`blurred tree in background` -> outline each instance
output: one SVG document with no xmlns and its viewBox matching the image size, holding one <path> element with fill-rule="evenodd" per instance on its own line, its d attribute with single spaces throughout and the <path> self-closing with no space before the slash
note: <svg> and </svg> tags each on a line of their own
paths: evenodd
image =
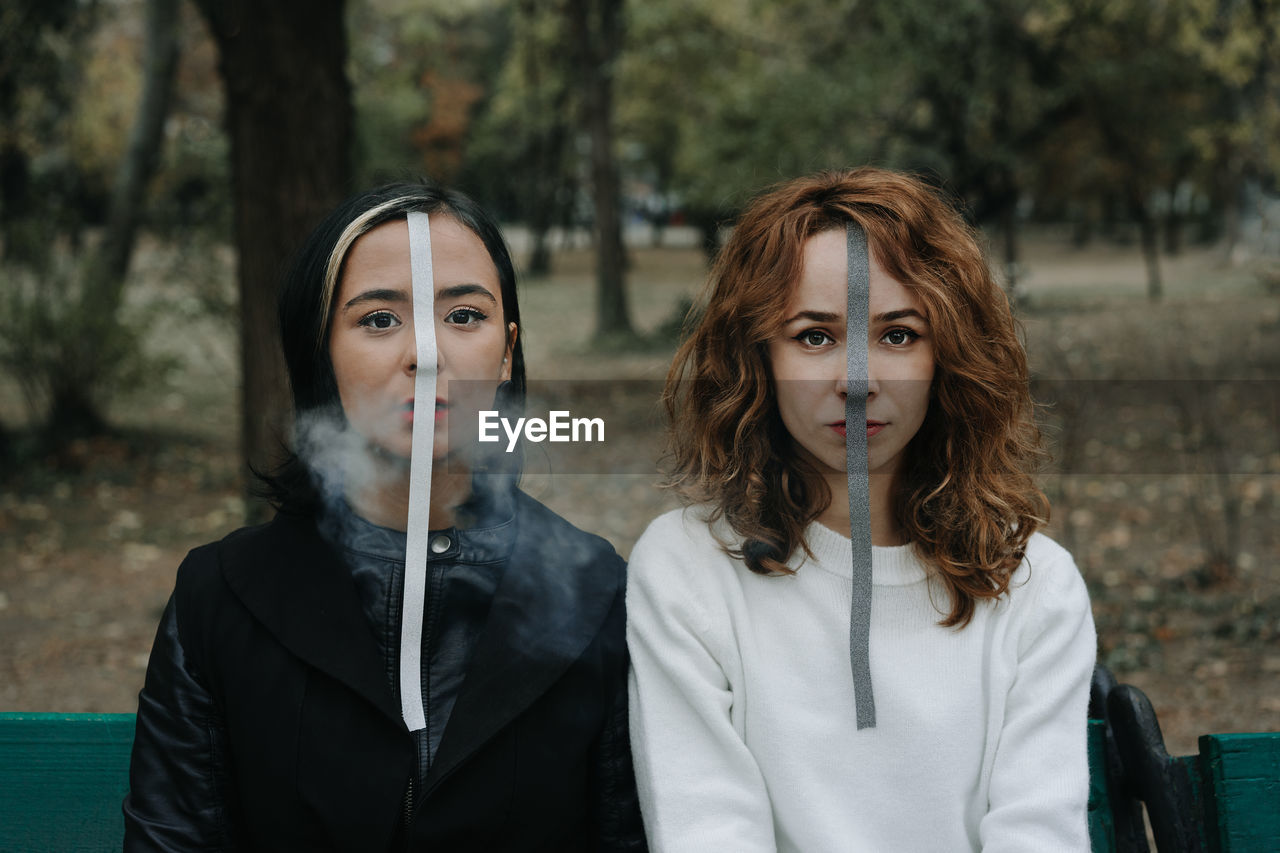
<svg viewBox="0 0 1280 853">
<path fill-rule="evenodd" d="M 8 262 L 42 268 L 48 263 L 55 234 L 67 231 L 77 241 L 84 215 L 83 171 L 70 168 L 69 130 L 83 70 L 82 49 L 98 22 L 95 8 L 83 8 L 74 0 L 18 0 L 0 7 L 0 233 L 3 237 L 3 259 Z"/>
<path fill-rule="evenodd" d="M 518 0 L 511 5 L 510 46 L 498 76 L 492 82 L 495 91 L 486 111 L 479 118 L 472 153 L 474 165 L 468 175 L 495 208 L 521 217 L 529 230 L 531 247 L 525 266 L 527 276 L 546 276 L 551 270 L 550 232 L 553 226 L 573 227 L 577 211 L 579 180 L 573 169 L 574 112 L 578 109 L 573 69 L 565 58 L 568 18 L 552 4 L 530 0 Z"/>
<path fill-rule="evenodd" d="M 102 411 L 110 393 L 125 385 L 142 362 L 135 334 L 119 317 L 126 275 L 142 215 L 142 196 L 159 162 L 178 51 L 178 0 L 147 0 L 139 98 L 124 145 L 117 157 L 105 157 L 81 140 L 76 123 L 65 129 L 59 120 L 79 115 L 62 109 L 74 91 L 70 81 L 84 71 L 79 40 L 69 24 L 69 6 L 22 4 L 3 12 L 5 45 L 32 39 L 46 49 L 28 51 L 25 59 L 44 72 L 54 85 L 21 91 L 19 69 L 4 69 L 4 111 L 13 122 L 2 146 L 6 189 L 4 211 L 5 261 L 10 279 L 0 325 L 5 333 L 0 360 L 17 376 L 30 401 L 47 405 L 45 432 L 57 441 L 103 431 L 107 425 Z M 48 180 L 77 188 L 110 171 L 115 173 L 108 190 L 97 189 L 107 197 L 103 231 L 89 252 L 78 251 L 88 205 L 45 192 Z M 64 162 L 44 171 L 32 168 L 31 150 L 14 137 L 33 114 L 36 133 L 67 131 L 74 160 L 90 164 L 84 171 Z M 44 109 L 23 109 L 23 94 L 50 96 Z M 60 240 L 66 240 L 71 260 L 54 255 Z M 63 55 L 48 49 L 60 39 Z M 53 59 L 63 73 L 48 74 Z"/>
<path fill-rule="evenodd" d="M 1276 66 L 1280 5 L 1273 0 L 872 0 L 662 0 L 625 4 L 618 0 L 365 0 L 252 4 L 193 0 L 176 20 L 179 61 L 166 122 L 147 121 L 148 63 L 146 20 L 159 0 L 15 0 L 0 8 L 0 216 L 4 329 L 77 339 L 101 361 L 99 377 L 60 371 L 97 395 L 80 407 L 80 428 L 103 427 L 104 406 L 130 374 L 133 333 L 89 336 L 55 312 L 44 326 L 28 322 L 32 292 L 48 293 L 50 303 L 99 306 L 94 316 L 111 317 L 122 290 L 120 222 L 200 250 L 229 238 L 238 252 L 245 455 L 261 465 L 281 434 L 284 387 L 274 341 L 273 293 L 280 271 L 308 228 L 355 184 L 422 174 L 457 185 L 529 232 L 528 272 L 551 270 L 555 229 L 591 231 L 598 252 L 597 333 L 629 330 L 621 234 L 627 224 L 679 221 L 698 227 L 709 253 L 744 201 L 764 186 L 817 169 L 869 162 L 921 172 L 956 197 L 969 218 L 999 235 L 1007 286 L 1017 285 L 1020 228 L 1028 221 L 1070 223 L 1078 240 L 1136 238 L 1147 264 L 1150 297 L 1161 297 L 1160 259 L 1188 238 L 1219 241 L 1226 259 L 1248 252 L 1246 223 L 1266 223 L 1265 201 L 1280 191 L 1280 71 Z M 8 345 L 4 367 L 31 386 L 33 346 Z M 47 384 L 30 392 L 51 427 L 68 411 Z M 127 217 L 113 201 L 131 181 L 150 190 L 133 198 Z M 45 375 L 83 357 L 51 346 Z M 147 128 L 156 145 L 150 154 L 128 140 Z M 210 79 L 215 55 L 223 86 Z"/>
<path fill-rule="evenodd" d="M 700 228 L 709 254 L 717 246 L 719 229 L 752 194 L 769 184 L 810 171 L 882 158 L 877 147 L 883 138 L 876 87 L 885 81 L 875 70 L 880 57 L 857 3 L 809 0 L 788 4 L 772 4 L 748 0 L 722 0 L 692 4 L 650 3 L 632 7 L 635 32 L 624 65 L 624 124 L 627 137 L 637 139 L 638 160 L 648 166 L 662 190 L 678 198 L 686 220 Z"/>
<path fill-rule="evenodd" d="M 285 261 L 322 217 L 350 192 L 352 115 L 350 87 L 346 73 L 347 46 L 344 0 L 283 0 L 263 5 L 234 0 L 196 0 L 219 49 L 219 65 L 226 95 L 226 127 L 229 138 L 240 313 L 242 457 L 251 465 L 265 467 L 275 462 L 285 431 L 289 401 L 276 323 L 275 295 Z"/>
<path fill-rule="evenodd" d="M 568 16 L 569 48 L 575 74 L 574 83 L 581 91 L 580 117 L 581 131 L 587 140 L 590 159 L 590 190 L 595 241 L 597 290 L 596 335 L 598 339 L 626 339 L 634 336 L 625 287 L 626 260 L 622 237 L 623 219 L 620 176 L 615 141 L 614 125 L 616 68 L 622 51 L 624 28 L 624 0 L 567 0 L 564 12 Z"/>
<path fill-rule="evenodd" d="M 474 123 L 490 111 L 488 104 L 500 68 L 513 49 L 508 9 L 496 0 L 472 0 L 424 5 L 420 0 L 369 0 L 350 4 L 346 21 L 351 43 L 351 59 L 348 66 L 357 118 L 355 129 L 355 178 L 360 187 L 381 181 L 426 175 L 447 183 L 485 183 L 475 168 L 486 159 L 479 149 L 487 140 Z"/>
</svg>

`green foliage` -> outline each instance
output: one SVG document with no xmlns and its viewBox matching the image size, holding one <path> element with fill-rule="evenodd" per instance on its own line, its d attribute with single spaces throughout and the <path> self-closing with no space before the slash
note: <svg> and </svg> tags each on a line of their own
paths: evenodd
<svg viewBox="0 0 1280 853">
<path fill-rule="evenodd" d="M 1130 217 L 1138 206 L 1151 218 L 1197 209 L 1219 215 L 1234 203 L 1244 179 L 1274 188 L 1280 175 L 1280 71 L 1276 62 L 1280 10 L 1274 3 L 1120 0 L 798 0 L 650 0 L 627 3 L 624 49 L 615 69 L 617 152 L 630 193 L 670 201 L 710 236 L 763 186 L 822 168 L 872 163 L 932 174 L 959 197 L 972 219 L 1014 227 L 1020 217 Z M 575 129 L 583 92 L 573 67 L 564 1 L 482 0 L 423 12 L 405 0 L 371 0 L 352 9 L 352 75 L 361 116 L 361 173 L 424 171 L 459 182 L 507 217 L 529 223 L 534 231 L 583 219 L 588 145 Z"/>
<path fill-rule="evenodd" d="M 103 431 L 100 414 L 118 394 L 143 388 L 168 370 L 172 360 L 147 355 L 142 345 L 146 328 L 165 321 L 163 307 L 154 305 L 139 308 L 128 321 L 97 312 L 85 288 L 90 279 L 84 258 L 60 250 L 46 268 L 38 272 L 29 267 L 6 264 L 0 270 L 0 367 L 13 377 L 25 395 L 33 421 L 47 424 L 46 438 L 53 442 Z"/>
<path fill-rule="evenodd" d="M 183 4 L 180 32 L 181 54 L 173 101 L 167 121 L 163 158 L 150 185 L 146 212 L 148 228 L 163 238 L 186 241 L 193 229 L 200 231 L 200 239 L 229 240 L 232 230 L 230 156 L 230 143 L 223 126 L 224 96 L 218 70 L 216 48 L 192 4 Z"/>
<path fill-rule="evenodd" d="M 1094 0 L 869 0 L 839 3 L 702 0 L 692 3 L 652 2 L 630 6 L 631 37 L 622 67 L 621 131 L 653 174 L 663 177 L 691 209 L 730 214 L 748 194 L 771 182 L 829 166 L 870 162 L 939 174 L 979 221 L 1000 217 L 1029 198 L 1044 212 L 1079 208 L 1078 203 L 1118 196 L 1125 205 L 1169 206 L 1158 198 L 1187 183 L 1221 210 L 1230 194 L 1217 187 L 1232 162 L 1273 187 L 1280 172 L 1276 48 L 1280 10 L 1272 3 L 1220 3 L 1204 0 L 1098 2 Z"/>
<path fill-rule="evenodd" d="M 692 213 L 715 217 L 729 216 L 751 194 L 770 183 L 819 168 L 848 164 L 875 157 L 876 127 L 872 97 L 876 81 L 860 67 L 868 57 L 861 50 L 866 28 L 855 18 L 855 3 L 803 2 L 782 6 L 757 2 L 702 2 L 693 4 L 656 3 L 632 4 L 629 48 L 620 70 L 620 119 L 623 135 L 637 139 L 643 153 Z"/>
<path fill-rule="evenodd" d="M 0 256 L 43 267 L 56 243 L 42 239 L 46 226 L 77 243 L 80 232 L 103 221 L 113 180 L 137 109 L 142 81 L 142 5 L 24 1 L 0 7 L 0 189 Z M 149 191 L 148 225 L 159 230 L 198 223 L 223 236 L 230 228 L 228 145 L 221 125 L 223 107 L 213 47 L 193 9 L 186 9 L 181 28 L 182 70 L 177 98 L 169 117 L 162 162 Z"/>
<path fill-rule="evenodd" d="M 454 184 L 461 183 L 472 158 L 469 147 L 474 119 L 482 112 L 508 47 L 507 14 L 500 0 L 473 0 L 425 7 L 409 0 L 373 0 L 349 6 L 348 27 L 351 37 L 351 58 L 348 71 L 352 84 L 357 117 L 356 176 L 360 186 L 388 178 L 425 175 Z"/>
<path fill-rule="evenodd" d="M 492 95 L 477 120 L 468 149 L 467 173 L 479 196 L 508 215 L 544 229 L 571 216 L 582 166 L 573 145 L 574 116 L 580 108 L 579 95 L 567 46 L 570 37 L 562 3 L 510 3 L 510 43 L 492 83 Z"/>
<path fill-rule="evenodd" d="M 68 120 L 84 80 L 82 51 L 99 18 L 94 4 L 82 8 L 70 0 L 43 3 L 38 0 L 20 0 L 0 6 L 0 241 L 0 257 L 38 266 L 48 262 L 49 247 L 41 238 L 44 226 L 55 222 L 59 230 L 76 234 L 94 191 L 100 207 L 106 183 L 75 169 Z"/>
</svg>

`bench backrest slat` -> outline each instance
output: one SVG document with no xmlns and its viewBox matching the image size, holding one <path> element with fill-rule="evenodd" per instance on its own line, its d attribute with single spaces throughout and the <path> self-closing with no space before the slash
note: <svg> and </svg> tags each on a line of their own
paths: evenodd
<svg viewBox="0 0 1280 853">
<path fill-rule="evenodd" d="M 1204 735 L 1199 738 L 1200 770 L 1205 792 L 1207 824 L 1211 831 L 1216 825 L 1216 849 L 1228 853 L 1251 853 L 1255 851 L 1274 851 L 1280 843 L 1280 733 L 1251 733 Z"/>
<path fill-rule="evenodd" d="M 135 724 L 134 714 L 70 714 L 0 713 L 0 851 L 68 851 L 72 853 L 120 850 L 123 834 L 122 802 L 128 789 L 128 769 Z"/>
<path fill-rule="evenodd" d="M 1088 754 L 1090 785 L 1087 811 L 1091 846 L 1091 853 L 1117 853 L 1116 835 L 1106 766 L 1105 721 L 1091 718 L 1088 722 Z"/>
</svg>

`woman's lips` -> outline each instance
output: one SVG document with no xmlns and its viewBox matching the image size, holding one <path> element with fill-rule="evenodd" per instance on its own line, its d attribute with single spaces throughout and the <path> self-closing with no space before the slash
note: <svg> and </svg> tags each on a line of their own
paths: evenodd
<svg viewBox="0 0 1280 853">
<path fill-rule="evenodd" d="M 885 423 L 876 421 L 867 421 L 866 426 L 866 433 L 868 439 L 880 432 L 886 425 Z M 846 437 L 846 422 L 840 420 L 827 425 L 842 437 Z"/>
<path fill-rule="evenodd" d="M 409 424 L 413 424 L 414 416 L 415 402 L 412 398 L 402 403 L 401 417 L 403 422 Z M 435 421 L 439 422 L 443 420 L 447 412 L 449 405 L 447 401 L 442 398 L 437 398 L 435 406 L 434 417 Z"/>
</svg>

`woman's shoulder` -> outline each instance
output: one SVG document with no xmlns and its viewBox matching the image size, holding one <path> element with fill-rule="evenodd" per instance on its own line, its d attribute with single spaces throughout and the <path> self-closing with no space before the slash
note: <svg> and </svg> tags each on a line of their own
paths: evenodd
<svg viewBox="0 0 1280 853">
<path fill-rule="evenodd" d="M 736 574 L 735 563 L 739 563 L 725 551 L 726 546 L 732 547 L 739 539 L 723 519 L 714 519 L 711 508 L 703 505 L 694 505 L 669 511 L 657 517 L 650 523 L 633 548 L 629 561 L 629 577 L 640 582 L 684 587 L 721 583 Z"/>
<path fill-rule="evenodd" d="M 313 524 L 301 517 L 281 514 L 268 523 L 239 528 L 216 540 L 191 549 L 179 566 L 176 574 L 171 602 L 171 610 L 180 644 L 192 659 L 206 660 L 206 649 L 217 647 L 216 637 L 234 625 L 242 625 L 257 618 L 248 603 L 254 598 L 245 591 L 256 585 L 264 588 L 283 585 L 275 576 L 281 574 L 295 575 L 304 570 L 295 564 L 305 561 L 306 542 L 310 539 L 321 542 Z M 287 596 L 276 596 L 283 599 L 281 609 L 297 603 Z"/>
<path fill-rule="evenodd" d="M 691 556 L 699 556 L 713 552 L 723 554 L 722 544 L 731 544 L 736 538 L 728 524 L 721 518 L 715 518 L 713 509 L 705 505 L 692 505 L 670 510 L 652 520 L 637 542 L 632 557 L 634 561 L 636 552 L 656 551 L 661 552 L 676 550 Z"/>
<path fill-rule="evenodd" d="M 1018 573 L 1041 574 L 1060 581 L 1065 578 L 1079 577 L 1079 572 L 1073 557 L 1067 549 L 1044 533 L 1036 532 L 1028 539 L 1022 562 L 1018 569 Z"/>
<path fill-rule="evenodd" d="M 298 543 L 308 541 L 321 542 L 314 519 L 309 516 L 281 512 L 268 522 L 239 528 L 228 533 L 218 540 L 193 548 L 183 562 L 183 567 L 194 573 L 210 571 L 218 566 L 258 558 L 266 552 L 295 547 Z"/>
<path fill-rule="evenodd" d="M 239 528 L 220 539 L 192 549 L 178 568 L 174 589 L 175 600 L 185 614 L 223 612 L 219 609 L 234 602 L 246 606 L 255 601 L 277 602 L 280 609 L 286 608 L 292 599 L 290 591 L 302 584 L 332 592 L 336 579 L 343 575 L 342 561 L 321 536 L 313 516 L 281 512 L 267 523 Z"/>
<path fill-rule="evenodd" d="M 1088 592 L 1082 575 L 1069 551 L 1047 535 L 1037 532 L 1030 537 L 1025 548 L 1023 559 L 1014 574 L 1010 584 L 1011 598 L 1033 601 L 1041 605 L 1079 607 L 1088 607 Z"/>
</svg>

